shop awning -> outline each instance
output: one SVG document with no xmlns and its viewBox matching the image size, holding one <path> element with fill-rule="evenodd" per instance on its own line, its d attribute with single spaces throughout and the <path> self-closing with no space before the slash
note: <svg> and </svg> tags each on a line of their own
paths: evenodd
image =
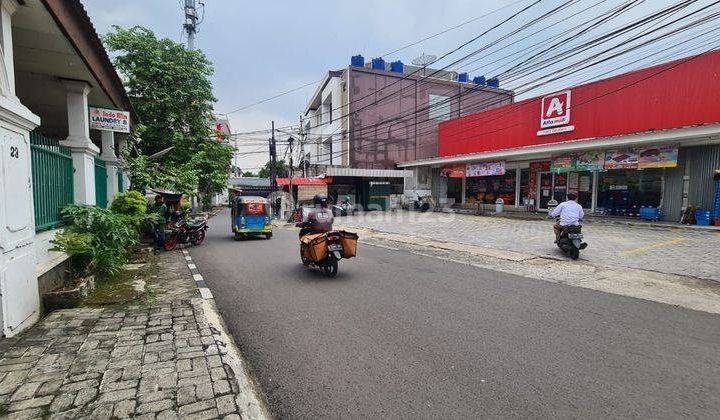
<svg viewBox="0 0 720 420">
<path fill-rule="evenodd" d="M 292 185 L 324 185 L 332 182 L 332 177 L 315 178 L 292 177 Z M 283 186 L 290 184 L 290 178 L 277 178 L 277 184 Z"/>
</svg>

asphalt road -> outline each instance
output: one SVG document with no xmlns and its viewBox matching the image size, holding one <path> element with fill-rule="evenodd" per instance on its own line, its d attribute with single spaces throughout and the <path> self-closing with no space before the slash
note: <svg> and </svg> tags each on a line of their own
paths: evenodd
<svg viewBox="0 0 720 420">
<path fill-rule="evenodd" d="M 360 244 L 357 259 L 341 261 L 338 277 L 333 280 L 300 265 L 296 232 L 277 228 L 271 240 L 232 241 L 227 210 L 211 220 L 206 243 L 189 251 L 215 296 L 218 307 L 262 387 L 272 411 L 282 418 L 349 417 L 424 417 L 447 418 L 488 417 L 638 417 L 663 418 L 720 416 L 720 317 L 657 303 L 514 276 L 410 253 Z"/>
</svg>

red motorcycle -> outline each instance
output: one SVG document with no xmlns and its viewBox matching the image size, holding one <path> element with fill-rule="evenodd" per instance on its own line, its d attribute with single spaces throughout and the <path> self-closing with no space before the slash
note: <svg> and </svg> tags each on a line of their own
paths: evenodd
<svg viewBox="0 0 720 420">
<path fill-rule="evenodd" d="M 201 245 L 205 238 L 208 227 L 206 219 L 195 219 L 187 221 L 180 217 L 176 220 L 169 223 L 166 227 L 166 232 L 164 246 L 165 251 L 171 251 L 175 249 L 178 244 L 185 244 L 190 243 L 195 246 Z"/>
</svg>

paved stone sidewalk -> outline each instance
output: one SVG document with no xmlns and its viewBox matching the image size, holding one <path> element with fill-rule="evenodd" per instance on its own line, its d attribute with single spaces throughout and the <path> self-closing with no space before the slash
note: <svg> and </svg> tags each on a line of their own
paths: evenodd
<svg viewBox="0 0 720 420">
<path fill-rule="evenodd" d="M 238 388 L 231 369 L 224 363 L 223 344 L 218 341 L 219 332 L 210 327 L 186 265 L 179 251 L 161 255 L 159 280 L 164 285 L 157 287 L 158 299 L 154 304 L 99 308 L 84 308 L 55 311 L 30 330 L 12 339 L 0 340 L 0 414 L 8 418 L 172 418 L 241 418 L 236 403 Z"/>
<path fill-rule="evenodd" d="M 587 222 L 583 229 L 589 248 L 581 254 L 581 259 L 603 266 L 626 267 L 720 281 L 720 270 L 717 263 L 720 259 L 720 233 L 690 229 L 685 230 L 623 225 L 598 222 Z M 336 223 L 350 227 L 373 229 L 379 231 L 487 247 L 542 256 L 562 257 L 561 253 L 553 243 L 552 221 L 524 220 L 466 215 L 437 213 L 399 212 L 395 213 L 371 212 L 351 217 L 336 218 Z"/>
</svg>

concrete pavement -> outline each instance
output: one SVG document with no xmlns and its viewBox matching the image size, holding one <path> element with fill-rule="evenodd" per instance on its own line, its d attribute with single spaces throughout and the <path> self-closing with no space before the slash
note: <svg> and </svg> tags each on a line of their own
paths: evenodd
<svg viewBox="0 0 720 420">
<path fill-rule="evenodd" d="M 718 315 L 570 286 L 539 281 L 410 252 L 406 249 L 361 245 L 356 259 L 341 262 L 338 277 L 331 280 L 300 265 L 295 230 L 276 229 L 273 240 L 232 241 L 227 212 L 212 219 L 207 243 L 189 251 L 215 297 L 217 305 L 263 389 L 272 410 L 280 417 L 547 417 L 716 417 L 720 411 L 720 319 Z"/>
<path fill-rule="evenodd" d="M 589 246 L 581 255 L 581 259 L 597 265 L 633 268 L 720 281 L 720 270 L 717 263 L 720 259 L 720 231 L 716 232 L 691 229 L 686 230 L 590 222 L 585 224 L 583 231 Z M 361 213 L 356 216 L 338 219 L 339 223 L 347 226 L 373 229 L 377 231 L 493 248 L 542 256 L 555 256 L 562 255 L 553 243 L 552 221 L 525 220 L 455 214 L 406 212 L 400 211 L 395 213 L 387 212 L 377 212 Z"/>
</svg>

